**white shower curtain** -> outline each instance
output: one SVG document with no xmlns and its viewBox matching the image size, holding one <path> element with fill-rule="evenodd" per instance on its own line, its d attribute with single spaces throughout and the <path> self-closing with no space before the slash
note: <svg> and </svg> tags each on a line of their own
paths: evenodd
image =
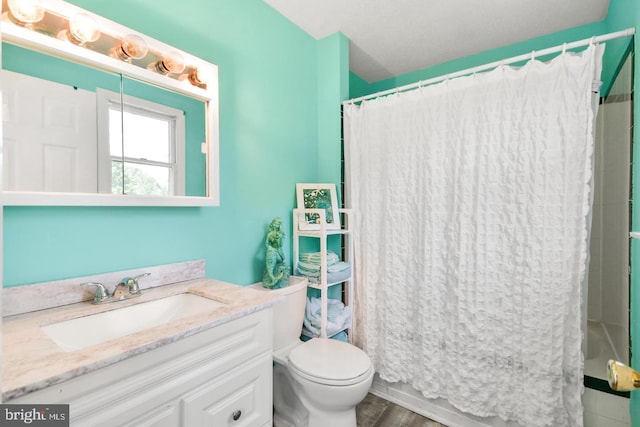
<svg viewBox="0 0 640 427">
<path fill-rule="evenodd" d="M 592 83 L 599 78 L 604 46 L 591 46 L 579 54 L 564 53 L 547 63 L 534 60 L 519 68 L 503 66 L 495 70 L 345 107 L 345 148 L 348 204 L 355 210 L 356 342 L 366 350 L 383 380 L 407 382 L 428 398 L 444 398 L 460 410 L 480 416 L 495 416 L 527 426 L 582 426 L 583 359 L 581 351 L 582 283 L 587 261 L 587 220 L 593 146 Z"/>
</svg>

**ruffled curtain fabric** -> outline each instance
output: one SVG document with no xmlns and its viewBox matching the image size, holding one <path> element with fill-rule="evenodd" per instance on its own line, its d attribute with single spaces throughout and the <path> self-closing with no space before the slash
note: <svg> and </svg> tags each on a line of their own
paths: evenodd
<svg viewBox="0 0 640 427">
<path fill-rule="evenodd" d="M 348 204 L 355 209 L 356 343 L 366 350 L 383 380 L 410 384 L 428 398 L 444 398 L 460 410 L 482 417 L 494 416 L 526 426 L 582 426 L 583 357 L 581 352 L 583 279 L 587 268 L 589 198 L 593 148 L 592 83 L 599 78 L 604 46 L 591 46 L 579 54 L 563 53 L 547 63 L 534 60 L 519 68 L 501 66 L 495 70 L 361 103 L 345 105 L 345 148 Z"/>
</svg>

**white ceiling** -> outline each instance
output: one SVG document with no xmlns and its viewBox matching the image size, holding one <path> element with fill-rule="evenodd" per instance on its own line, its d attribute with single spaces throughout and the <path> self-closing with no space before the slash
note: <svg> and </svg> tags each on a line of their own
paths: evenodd
<svg viewBox="0 0 640 427">
<path fill-rule="evenodd" d="M 483 51 L 504 46 L 558 31 L 602 20 L 606 17 L 609 0 L 263 0 L 315 38 L 320 39 L 339 31 L 350 39 L 350 69 L 368 82 L 373 82 L 414 71 Z"/>
</svg>

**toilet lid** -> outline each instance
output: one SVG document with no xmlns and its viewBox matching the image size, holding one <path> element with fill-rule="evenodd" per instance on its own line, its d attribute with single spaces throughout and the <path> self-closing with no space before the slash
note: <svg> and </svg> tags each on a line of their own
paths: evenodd
<svg viewBox="0 0 640 427">
<path fill-rule="evenodd" d="M 323 338 L 315 338 L 294 348 L 289 355 L 289 364 L 298 371 L 308 376 L 322 380 L 336 381 L 340 382 L 357 378 L 369 372 L 371 368 L 371 361 L 367 354 L 360 349 L 350 344 L 335 340 Z"/>
</svg>

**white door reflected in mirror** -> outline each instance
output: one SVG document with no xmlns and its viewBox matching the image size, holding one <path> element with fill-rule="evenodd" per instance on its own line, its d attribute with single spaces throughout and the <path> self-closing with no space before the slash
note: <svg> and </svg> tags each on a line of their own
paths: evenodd
<svg viewBox="0 0 640 427">
<path fill-rule="evenodd" d="M 5 189 L 15 191 L 58 192 L 95 192 L 97 188 L 97 145 L 86 143 L 95 139 L 96 131 L 96 93 L 4 70 L 2 72 L 4 107 L 3 115 L 4 149 L 4 166 L 3 176 Z"/>
</svg>

